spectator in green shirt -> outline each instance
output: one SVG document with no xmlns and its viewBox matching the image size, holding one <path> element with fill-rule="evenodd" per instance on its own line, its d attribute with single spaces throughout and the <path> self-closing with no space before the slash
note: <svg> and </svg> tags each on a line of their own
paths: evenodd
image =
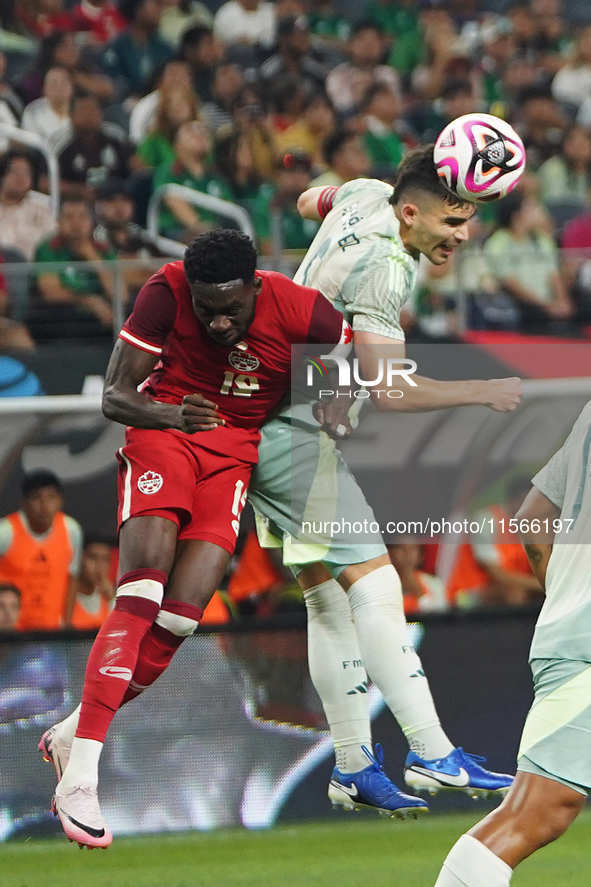
<svg viewBox="0 0 591 887">
<path fill-rule="evenodd" d="M 232 197 L 231 191 L 221 178 L 212 172 L 210 160 L 211 148 L 211 139 L 207 126 L 197 121 L 191 121 L 181 125 L 177 132 L 174 143 L 175 155 L 174 161 L 157 168 L 154 178 L 154 190 L 166 184 L 178 184 L 199 192 L 230 201 Z M 166 195 L 163 200 L 159 220 L 159 229 L 161 233 L 170 238 L 189 242 L 193 237 L 210 229 L 218 220 L 218 214 L 198 207 L 177 196 Z"/>
<path fill-rule="evenodd" d="M 262 195 L 272 196 L 274 189 L 272 184 L 261 177 L 256 168 L 249 138 L 247 133 L 230 126 L 223 128 L 216 133 L 214 152 L 216 169 L 223 181 L 230 191 L 232 200 L 243 207 L 252 217 L 254 209 Z"/>
<path fill-rule="evenodd" d="M 113 312 L 112 305 L 115 291 L 113 275 L 103 260 L 115 259 L 115 253 L 93 239 L 93 222 L 90 207 L 83 197 L 72 195 L 63 198 L 58 221 L 57 235 L 40 243 L 34 254 L 34 262 L 60 262 L 59 267 L 39 270 L 35 276 L 36 294 L 29 319 L 29 327 L 35 339 L 95 337 L 110 337 L 112 333 Z"/>
<path fill-rule="evenodd" d="M 368 90 L 361 105 L 360 113 L 364 144 L 372 164 L 388 164 L 397 167 L 407 149 L 415 146 L 417 142 L 408 126 L 401 120 L 402 102 L 399 93 L 386 84 L 375 83 Z"/>
<path fill-rule="evenodd" d="M 319 227 L 319 222 L 302 218 L 297 209 L 297 200 L 301 193 L 311 186 L 311 159 L 304 153 L 295 151 L 285 154 L 277 163 L 276 189 L 262 191 L 253 208 L 253 222 L 260 252 L 264 255 L 270 255 L 275 249 L 306 251 L 310 245 Z"/>
<path fill-rule="evenodd" d="M 573 306 L 561 275 L 558 250 L 551 234 L 551 222 L 543 208 L 533 197 L 514 190 L 498 204 L 497 215 L 499 227 L 485 243 L 484 252 L 491 273 L 502 290 L 509 294 L 519 308 L 521 316 L 521 329 L 527 333 L 568 334 L 572 332 L 569 321 L 573 314 Z"/>
<path fill-rule="evenodd" d="M 197 97 L 191 89 L 182 89 L 176 83 L 169 90 L 161 89 L 154 125 L 138 145 L 137 152 L 133 160 L 133 165 L 137 168 L 153 168 L 172 163 L 175 158 L 174 140 L 180 126 L 184 123 L 196 120 L 199 115 L 199 107 Z"/>
<path fill-rule="evenodd" d="M 321 186 L 339 186 L 358 177 L 367 176 L 370 170 L 371 162 L 361 136 L 356 132 L 338 128 L 325 142 L 323 146 L 323 154 L 327 170 L 317 177 L 310 183 L 310 187 Z"/>
</svg>

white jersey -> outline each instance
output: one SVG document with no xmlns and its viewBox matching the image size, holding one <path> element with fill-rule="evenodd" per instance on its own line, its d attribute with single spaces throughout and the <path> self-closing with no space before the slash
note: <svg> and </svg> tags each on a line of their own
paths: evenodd
<svg viewBox="0 0 591 887">
<path fill-rule="evenodd" d="M 562 527 L 556 534 L 546 576 L 546 599 L 538 620 L 531 650 L 530 659 L 570 659 L 591 662 L 591 401 L 581 412 L 563 446 L 531 481 L 561 512 Z"/>
<path fill-rule="evenodd" d="M 404 334 L 400 325 L 401 308 L 414 291 L 419 262 L 405 249 L 400 236 L 400 226 L 390 201 L 393 191 L 391 186 L 374 179 L 356 179 L 341 186 L 336 193 L 332 209 L 327 215 L 294 278 L 296 283 L 318 289 L 346 316 L 355 331 L 374 333 L 404 342 Z"/>
</svg>

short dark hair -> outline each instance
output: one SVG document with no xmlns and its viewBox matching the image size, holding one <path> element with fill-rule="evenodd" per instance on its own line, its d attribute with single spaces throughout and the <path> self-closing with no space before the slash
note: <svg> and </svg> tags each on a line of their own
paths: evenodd
<svg viewBox="0 0 591 887">
<path fill-rule="evenodd" d="M 201 43 L 207 36 L 211 37 L 213 34 L 212 29 L 205 25 L 194 25 L 183 32 L 180 40 L 179 51 L 182 55 L 183 50 L 190 47 L 193 48 L 199 47 Z"/>
<path fill-rule="evenodd" d="M 440 91 L 440 98 L 444 100 L 450 100 L 462 95 L 473 95 L 473 85 L 469 79 L 460 77 L 449 77 L 443 84 Z"/>
<path fill-rule="evenodd" d="M 365 112 L 371 104 L 376 96 L 382 94 L 389 93 L 396 95 L 396 90 L 393 90 L 391 85 L 384 82 L 376 81 L 368 87 L 361 100 L 358 107 L 361 112 Z"/>
<path fill-rule="evenodd" d="M 60 207 L 59 209 L 60 213 L 64 206 L 70 203 L 81 204 L 85 206 L 88 210 L 92 216 L 92 211 L 91 206 L 87 199 L 81 194 L 72 193 L 70 194 L 65 194 L 61 197 L 60 202 Z"/>
<path fill-rule="evenodd" d="M 113 549 L 116 545 L 116 541 L 111 537 L 95 534 L 89 534 L 85 533 L 83 541 L 83 550 L 93 545 L 103 545 Z"/>
<path fill-rule="evenodd" d="M 334 131 L 324 142 L 322 148 L 323 159 L 328 166 L 332 166 L 336 156 L 348 142 L 358 137 L 357 133 L 353 131 L 340 128 Z"/>
<path fill-rule="evenodd" d="M 420 190 L 440 199 L 452 206 L 464 206 L 467 202 L 446 187 L 442 180 L 438 175 L 435 167 L 433 153 L 434 145 L 430 144 L 416 149 L 408 153 L 403 159 L 398 167 L 394 189 L 390 202 L 393 205 L 398 204 L 409 190 Z"/>
<path fill-rule="evenodd" d="M 21 484 L 21 488 L 22 496 L 26 498 L 28 496 L 39 489 L 46 487 L 53 487 L 61 494 L 63 490 L 62 484 L 58 478 L 53 472 L 44 469 L 40 469 L 24 475 Z"/>
<path fill-rule="evenodd" d="M 257 252 L 251 239 L 243 233 L 228 229 L 217 229 L 195 238 L 187 247 L 184 257 L 184 268 L 186 277 L 189 283 L 201 282 L 215 284 L 240 279 L 247 283 L 254 281 L 257 259 Z"/>
<path fill-rule="evenodd" d="M 371 30 L 375 32 L 380 36 L 384 36 L 385 32 L 382 26 L 371 20 L 366 19 L 356 23 L 352 26 L 349 40 L 364 31 Z"/>
<path fill-rule="evenodd" d="M 124 18 L 129 22 L 134 22 L 138 10 L 144 2 L 144 0 L 120 0 L 119 5 L 118 3 L 119 10 Z"/>
</svg>

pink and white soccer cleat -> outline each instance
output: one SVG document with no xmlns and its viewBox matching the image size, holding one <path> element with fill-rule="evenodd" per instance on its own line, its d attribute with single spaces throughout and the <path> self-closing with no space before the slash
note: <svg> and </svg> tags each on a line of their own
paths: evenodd
<svg viewBox="0 0 591 887">
<path fill-rule="evenodd" d="M 60 791 L 59 784 L 52 800 L 52 811 L 59 819 L 66 835 L 71 841 L 78 843 L 80 848 L 87 847 L 91 849 L 98 848 L 105 849 L 112 843 L 112 833 L 107 827 L 100 809 L 96 787 L 90 783 L 84 783 L 68 790 Z"/>
<path fill-rule="evenodd" d="M 42 752 L 44 760 L 53 764 L 56 771 L 58 782 L 60 781 L 69 760 L 72 745 L 59 739 L 59 725 L 55 725 L 44 733 L 38 745 L 39 750 Z"/>
</svg>

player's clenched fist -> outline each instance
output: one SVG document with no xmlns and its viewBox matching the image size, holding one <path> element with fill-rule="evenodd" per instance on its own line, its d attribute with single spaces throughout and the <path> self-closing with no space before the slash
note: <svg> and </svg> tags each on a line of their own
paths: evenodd
<svg viewBox="0 0 591 887">
<path fill-rule="evenodd" d="M 494 410 L 501 412 L 513 411 L 519 405 L 522 395 L 522 391 L 521 380 L 517 377 L 509 377 L 511 378 L 487 380 L 487 406 Z"/>
<path fill-rule="evenodd" d="M 180 430 L 190 434 L 203 431 L 208 431 L 213 430 L 220 425 L 225 425 L 225 420 L 221 417 L 217 411 L 217 404 L 207 400 L 198 393 L 184 396 L 182 401 L 181 412 Z"/>
</svg>

